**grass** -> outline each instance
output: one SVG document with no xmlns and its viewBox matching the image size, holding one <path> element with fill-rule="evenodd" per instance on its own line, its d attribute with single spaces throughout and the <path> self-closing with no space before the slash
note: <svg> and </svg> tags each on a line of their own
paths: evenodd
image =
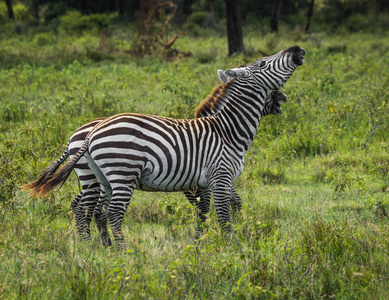
<svg viewBox="0 0 389 300">
<path fill-rule="evenodd" d="M 384 66 L 388 65 L 389 40 L 383 35 L 354 33 L 349 35 L 303 34 L 292 30 L 276 36 L 251 30 L 244 39 L 250 52 L 245 56 L 226 57 L 226 38 L 217 36 L 201 37 L 182 36 L 177 41 L 177 49 L 193 52 L 193 57 L 170 63 L 158 58 L 135 59 L 124 52 L 131 46 L 125 37 L 131 34 L 131 27 L 123 32 L 117 30 L 103 38 L 90 32 L 74 34 L 59 31 L 15 36 L 0 41 L 0 100 L 0 298 L 190 298 L 291 298 L 384 299 L 388 297 L 389 197 L 388 90 L 389 72 Z M 272 52 L 296 44 L 307 49 L 306 63 L 296 71 L 283 90 L 290 97 L 281 115 L 266 117 L 261 121 L 257 135 L 246 157 L 245 170 L 234 184 L 245 203 L 231 238 L 224 238 L 217 223 L 216 212 L 212 209 L 201 240 L 195 241 L 196 213 L 180 193 L 166 194 L 136 192 L 126 213 L 124 231 L 129 248 L 125 251 L 103 248 L 93 224 L 91 243 L 79 240 L 69 203 L 79 190 L 75 175 L 61 189 L 42 199 L 31 198 L 18 187 L 32 180 L 50 162 L 59 156 L 72 132 L 88 120 L 121 112 L 135 112 L 177 117 L 192 117 L 195 106 L 219 83 L 215 71 L 254 61 L 259 55 L 255 49 Z"/>
</svg>

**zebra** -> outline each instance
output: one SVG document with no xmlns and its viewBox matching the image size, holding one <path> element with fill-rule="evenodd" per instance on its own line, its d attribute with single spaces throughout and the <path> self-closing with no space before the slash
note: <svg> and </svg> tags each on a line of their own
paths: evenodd
<svg viewBox="0 0 389 300">
<path fill-rule="evenodd" d="M 77 230 L 81 238 L 87 240 L 91 240 L 90 229 L 90 225 L 93 213 L 100 195 L 100 186 L 93 172 L 88 166 L 86 158 L 82 157 L 77 163 L 74 168 L 75 173 L 80 181 L 81 190 L 79 194 L 72 200 L 71 205 L 76 221 Z M 31 188 L 35 189 L 40 185 L 44 184 L 65 160 L 70 156 L 70 160 L 80 148 L 86 136 L 93 128 L 97 124 L 106 118 L 98 118 L 87 123 L 77 129 L 69 139 L 63 152 L 61 157 L 55 161 L 47 168 L 43 171 L 39 178 Z M 287 96 L 283 93 L 279 91 L 274 91 L 266 98 L 264 109 L 262 113 L 263 116 L 270 114 L 278 114 L 282 112 L 280 105 L 284 104 L 287 100 Z M 231 192 L 231 207 L 233 212 L 233 216 L 242 208 L 242 201 L 232 185 Z M 202 190 L 199 190 L 194 193 L 188 191 L 183 193 L 194 207 L 199 198 L 203 198 Z M 197 111 L 195 117 L 200 117 L 207 116 L 211 113 L 207 109 L 207 105 Z M 106 229 L 101 232 L 101 237 L 106 246 L 110 246 L 111 242 Z M 232 79 L 225 75 L 222 70 L 218 70 L 218 76 L 224 83 Z M 196 231 L 196 236 L 199 235 L 202 229 L 199 226 Z M 101 225 L 106 228 L 106 222 Z"/>
<path fill-rule="evenodd" d="M 80 182 L 81 190 L 79 194 L 71 201 L 71 206 L 76 222 L 77 230 L 82 239 L 91 240 L 90 231 L 90 225 L 95 207 L 98 201 L 100 194 L 100 185 L 93 172 L 88 166 L 86 158 L 82 157 L 73 168 Z M 32 183 L 24 186 L 23 189 L 31 189 L 34 191 L 47 182 L 49 179 L 66 159 L 70 156 L 70 160 L 81 146 L 87 134 L 91 131 L 93 127 L 106 118 L 98 118 L 87 123 L 78 128 L 69 139 L 63 152 L 61 157 L 48 166 L 40 175 L 38 179 Z M 232 78 L 224 74 L 222 70 L 218 70 L 217 74 L 220 80 L 225 83 Z M 106 233 L 107 231 L 103 229 L 102 238 L 106 243 L 108 247 L 111 243 L 109 237 Z"/>
<path fill-rule="evenodd" d="M 79 194 L 72 200 L 71 205 L 72 210 L 75 217 L 77 230 L 82 239 L 91 240 L 90 231 L 90 225 L 92 218 L 92 214 L 97 203 L 100 193 L 100 186 L 93 172 L 88 166 L 86 158 L 82 157 L 75 166 L 74 170 L 80 182 L 81 190 Z M 44 184 L 58 168 L 68 157 L 72 158 L 79 149 L 86 136 L 93 128 L 97 124 L 106 118 L 98 118 L 87 123 L 78 128 L 69 139 L 63 152 L 61 157 L 55 161 L 47 168 L 43 172 L 30 188 L 35 189 L 39 186 Z M 280 105 L 287 101 L 287 96 L 283 93 L 279 91 L 274 91 L 267 97 L 262 115 L 273 114 L 275 115 L 282 112 Z M 231 207 L 234 215 L 243 206 L 240 198 L 232 186 L 231 195 Z M 194 206 L 198 198 L 202 199 L 202 191 L 198 189 L 197 193 L 185 192 L 184 193 L 191 204 Z M 232 78 L 219 69 L 217 74 L 222 83 L 228 82 Z M 203 110 L 198 110 L 195 116 L 196 118 L 206 116 L 211 114 L 204 105 Z M 108 235 L 105 235 L 101 238 L 106 242 L 108 247 L 111 243 Z M 106 233 L 105 229 L 103 232 Z"/>
<path fill-rule="evenodd" d="M 99 181 L 102 192 L 95 211 L 96 220 L 108 219 L 117 246 L 125 246 L 122 230 L 123 217 L 135 189 L 150 191 L 163 191 L 167 192 L 180 191 L 196 193 L 199 188 L 202 192 L 203 199 L 197 202 L 202 223 L 208 211 L 212 191 L 219 223 L 226 232 L 230 232 L 230 203 L 232 182 L 243 172 L 245 155 L 256 133 L 266 97 L 274 90 L 281 88 L 291 76 L 297 67 L 303 64 L 305 52 L 302 48 L 295 46 L 283 50 L 274 55 L 260 59 L 250 65 L 225 71 L 226 75 L 235 78 L 221 87 L 216 88 L 197 110 L 206 107 L 213 115 L 192 119 L 176 119 L 131 113 L 119 114 L 102 120 L 90 131 L 80 149 L 70 161 L 63 166 L 44 184 L 35 191 L 44 196 L 55 187 L 64 183 L 77 162 L 85 153 L 90 167 Z M 104 210 L 105 204 L 109 209 Z"/>
</svg>

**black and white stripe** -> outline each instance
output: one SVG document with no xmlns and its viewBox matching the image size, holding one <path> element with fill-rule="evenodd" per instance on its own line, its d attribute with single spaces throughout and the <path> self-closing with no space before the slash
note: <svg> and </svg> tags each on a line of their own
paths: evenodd
<svg viewBox="0 0 389 300">
<path fill-rule="evenodd" d="M 64 182 L 77 161 L 86 153 L 89 165 L 98 179 L 105 195 L 98 202 L 104 215 L 104 205 L 109 206 L 106 212 L 117 244 L 124 243 L 121 227 L 124 213 L 130 201 L 134 188 L 150 191 L 189 191 L 199 189 L 208 196 L 212 190 L 219 222 L 227 229 L 226 223 L 230 221 L 230 203 L 232 182 L 243 172 L 244 156 L 255 135 L 260 118 L 264 110 L 266 98 L 272 90 L 281 88 L 297 67 L 303 63 L 304 50 L 296 46 L 284 50 L 272 56 L 261 59 L 248 66 L 225 71 L 227 75 L 236 78 L 210 97 L 218 97 L 211 110 L 214 114 L 210 116 L 192 120 L 178 120 L 154 116 L 135 114 L 120 114 L 101 121 L 87 136 L 84 143 L 73 159 L 57 172 L 43 187 L 43 193 Z"/>
<path fill-rule="evenodd" d="M 100 197 L 101 190 L 98 181 L 93 172 L 88 166 L 86 157 L 82 157 L 77 163 L 74 168 L 75 173 L 80 181 L 81 191 L 74 199 L 71 204 L 72 209 L 76 220 L 77 229 L 80 235 L 84 239 L 90 239 L 90 224 L 95 210 L 97 220 L 101 214 L 100 209 L 95 209 Z M 60 160 L 62 164 L 70 154 L 70 160 L 80 148 L 85 138 L 95 125 L 106 118 L 100 118 L 87 123 L 78 129 L 70 138 L 63 154 Z M 199 216 L 201 219 L 208 211 L 210 198 L 202 190 L 198 190 L 185 192 L 184 193 L 191 204 L 200 207 Z M 265 102 L 265 107 L 262 115 L 277 114 L 281 112 L 280 104 L 285 103 L 287 99 L 286 95 L 279 91 L 273 91 L 267 98 Z M 242 205 L 241 199 L 232 186 L 231 197 L 231 207 L 234 214 L 241 209 Z M 102 235 L 103 242 L 108 246 L 111 244 L 106 226 L 106 221 L 97 223 L 99 230 Z M 206 116 L 209 112 L 204 109 L 196 112 L 196 117 Z M 201 231 L 200 223 L 197 231 L 199 235 Z M 229 81 L 231 78 L 224 76 L 224 80 Z"/>
</svg>

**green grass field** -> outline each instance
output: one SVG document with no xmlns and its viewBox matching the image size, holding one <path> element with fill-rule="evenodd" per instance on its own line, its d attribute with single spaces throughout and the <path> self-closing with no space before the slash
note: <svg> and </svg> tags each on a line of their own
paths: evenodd
<svg viewBox="0 0 389 300">
<path fill-rule="evenodd" d="M 9 37 L 0 40 L 0 228 L 0 298 L 78 299 L 153 298 L 196 298 L 228 299 L 233 298 L 388 299 L 389 292 L 389 39 L 387 34 L 302 34 L 298 31 L 287 31 L 277 36 L 248 29 L 245 38 L 247 52 L 245 56 L 227 57 L 227 42 L 225 37 L 209 34 L 204 37 L 181 36 L 175 45 L 179 50 L 193 52 L 193 57 L 171 62 L 156 58 L 135 59 L 128 54 L 127 33 L 116 31 L 107 38 L 91 32 L 74 35 L 50 32 Z M 193 116 L 194 107 L 219 83 L 215 70 L 230 68 L 242 63 L 249 63 L 260 57 L 258 49 L 272 53 L 296 44 L 307 50 L 305 64 L 296 71 L 283 90 L 289 97 L 282 115 L 263 117 L 256 137 L 246 157 L 246 168 L 235 184 L 245 204 L 230 239 L 225 239 L 217 223 L 216 213 L 213 208 L 200 241 L 195 241 L 196 213 L 181 193 L 168 194 L 135 192 L 125 217 L 124 232 L 128 247 L 126 251 L 102 247 L 94 223 L 92 227 L 92 243 L 80 241 L 69 204 L 80 188 L 74 174 L 61 189 L 44 198 L 31 198 L 18 187 L 35 179 L 38 173 L 59 156 L 72 132 L 89 120 L 122 112 L 135 112 L 183 118 Z"/>
</svg>

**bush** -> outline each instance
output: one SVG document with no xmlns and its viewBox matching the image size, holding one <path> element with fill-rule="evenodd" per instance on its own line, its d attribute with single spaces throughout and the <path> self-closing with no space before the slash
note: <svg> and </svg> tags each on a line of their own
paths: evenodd
<svg viewBox="0 0 389 300">
<path fill-rule="evenodd" d="M 61 21 L 61 25 L 64 30 L 68 32 L 74 32 L 78 33 L 84 31 L 84 30 L 97 29 L 107 28 L 111 23 L 112 19 L 115 18 L 113 14 L 109 15 L 103 14 L 92 14 L 87 16 L 82 14 L 78 11 L 73 10 L 68 12 L 60 17 Z"/>
<path fill-rule="evenodd" d="M 212 14 L 205 12 L 194 12 L 189 18 L 187 23 L 186 26 L 189 31 L 193 34 L 197 36 L 201 35 L 203 29 L 211 29 L 215 30 L 220 31 L 220 29 L 218 25 L 218 21 L 213 14 Z"/>
<path fill-rule="evenodd" d="M 0 2 L 0 20 L 4 18 L 4 19 L 8 17 L 7 7 L 6 6 L 5 2 L 1 1 L 3 2 Z"/>
<path fill-rule="evenodd" d="M 60 3 L 49 3 L 44 13 L 44 19 L 46 23 L 48 23 L 55 19 L 57 19 L 61 16 L 65 14 L 67 12 L 68 8 L 63 2 L 58 2 Z"/>
<path fill-rule="evenodd" d="M 29 9 L 23 4 L 20 3 L 13 6 L 13 7 L 15 18 L 15 20 L 20 21 L 26 22 L 27 21 L 34 21 L 34 17 L 30 14 Z"/>
<path fill-rule="evenodd" d="M 34 43 L 39 46 L 43 46 L 52 43 L 53 39 L 53 36 L 48 33 L 39 33 L 35 35 L 34 39 Z"/>
</svg>

